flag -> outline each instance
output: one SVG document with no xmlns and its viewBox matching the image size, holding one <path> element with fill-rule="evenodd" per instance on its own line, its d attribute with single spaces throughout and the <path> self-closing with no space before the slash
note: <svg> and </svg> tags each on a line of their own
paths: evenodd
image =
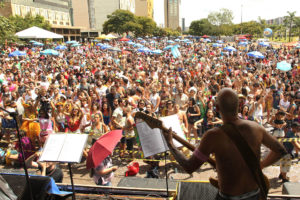
<svg viewBox="0 0 300 200">
<path fill-rule="evenodd" d="M 174 45 L 176 46 L 174 46 L 171 48 L 171 52 L 174 58 L 177 58 L 181 56 L 181 54 L 179 50 L 178 51 L 178 46 Z"/>
</svg>

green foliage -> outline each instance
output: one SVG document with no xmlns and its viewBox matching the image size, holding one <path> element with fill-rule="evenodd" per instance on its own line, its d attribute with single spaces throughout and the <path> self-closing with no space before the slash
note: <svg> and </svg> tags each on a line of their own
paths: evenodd
<svg viewBox="0 0 300 200">
<path fill-rule="evenodd" d="M 296 11 L 292 12 L 287 11 L 289 12 L 287 12 L 288 14 L 289 15 L 284 17 L 284 22 L 285 26 L 289 29 L 289 41 L 291 41 L 292 28 L 293 28 L 296 16 Z"/>
<path fill-rule="evenodd" d="M 11 41 L 15 41 L 16 39 L 16 37 L 14 35 L 15 28 L 11 22 L 6 17 L 0 16 L 0 43 L 2 44 L 6 41 L 4 40 Z"/>
<path fill-rule="evenodd" d="M 18 32 L 31 27 L 34 26 L 40 27 L 45 29 L 50 30 L 51 27 L 49 23 L 45 21 L 43 17 L 38 15 L 33 17 L 34 16 L 28 15 L 24 18 L 20 16 L 16 15 L 15 16 L 11 16 L 7 18 L 2 16 L 0 16 L 0 43 L 4 44 L 5 40 L 10 41 L 14 41 L 12 42 L 18 41 L 17 37 L 14 36 L 16 32 Z"/>
<path fill-rule="evenodd" d="M 226 25 L 224 24 L 231 25 L 232 23 L 233 17 L 233 13 L 232 11 L 228 9 L 223 8 L 216 12 L 211 12 L 208 16 L 207 18 L 210 23 L 217 26 Z"/>
<path fill-rule="evenodd" d="M 103 31 L 104 33 L 108 33 L 112 32 L 120 34 L 127 33 L 131 31 L 132 31 L 133 24 L 131 23 L 136 23 L 136 20 L 134 14 L 129 11 L 123 10 L 116 10 L 116 11 L 112 13 L 113 14 L 107 16 L 108 20 L 104 22 L 103 27 Z M 129 24 L 127 23 L 132 22 Z"/>
<path fill-rule="evenodd" d="M 135 33 L 136 36 L 141 36 L 152 35 L 156 27 L 156 23 L 150 18 L 146 17 L 143 17 L 139 16 L 141 17 L 136 17 L 136 22 L 141 28 L 136 30 Z"/>
<path fill-rule="evenodd" d="M 190 26 L 189 29 L 189 33 L 192 35 L 212 35 L 212 30 L 213 32 L 214 27 L 209 21 L 207 18 L 199 20 L 193 21 L 192 21 Z"/>
<path fill-rule="evenodd" d="M 116 10 L 116 11 L 112 13 L 113 14 L 107 16 L 108 20 L 104 22 L 103 27 L 103 32 L 106 34 L 112 32 L 120 34 L 127 33 L 131 32 L 135 34 L 135 36 L 160 35 L 165 35 L 168 33 L 167 32 L 157 27 L 156 24 L 151 18 L 139 16 L 135 16 L 134 14 L 129 11 L 121 10 Z"/>
</svg>

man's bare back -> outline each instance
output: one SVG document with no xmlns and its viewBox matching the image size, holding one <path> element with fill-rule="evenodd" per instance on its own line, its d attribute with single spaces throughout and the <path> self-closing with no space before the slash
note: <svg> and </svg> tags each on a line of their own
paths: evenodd
<svg viewBox="0 0 300 200">
<path fill-rule="evenodd" d="M 212 146 L 211 147 L 211 153 L 214 153 L 216 160 L 216 164 L 218 175 L 219 183 L 219 187 L 222 192 L 226 194 L 233 195 L 237 195 L 245 193 L 253 190 L 258 188 L 257 184 L 252 174 L 240 153 L 233 142 L 225 132 L 219 128 L 215 128 L 207 132 L 204 137 L 199 147 L 200 151 L 208 145 Z M 234 124 L 248 143 L 252 150 L 254 151 L 258 158 L 260 158 L 260 147 L 265 130 L 256 123 L 254 122 L 243 120 L 237 120 Z M 203 144 L 204 141 L 207 144 Z"/>
<path fill-rule="evenodd" d="M 219 128 L 213 128 L 205 133 L 201 140 L 200 144 L 196 149 L 191 157 L 187 158 L 174 146 L 171 134 L 170 133 L 164 134 L 170 150 L 176 159 L 186 172 L 191 173 L 197 170 L 211 155 L 215 155 L 216 161 L 216 167 L 218 175 L 220 192 L 227 195 L 236 196 L 248 193 L 258 189 L 259 187 L 252 174 L 239 151 L 233 142 L 223 130 Z M 219 110 L 224 124 L 230 123 L 235 125 L 237 129 L 241 134 L 257 157 L 260 160 L 260 148 L 262 143 L 271 150 L 265 159 L 260 164 L 261 169 L 272 164 L 277 161 L 286 154 L 284 147 L 273 137 L 265 131 L 264 127 L 261 126 L 255 122 L 239 119 L 237 114 L 238 112 L 238 97 L 234 91 L 226 88 L 227 89 L 222 89 L 217 98 L 217 110 Z"/>
</svg>

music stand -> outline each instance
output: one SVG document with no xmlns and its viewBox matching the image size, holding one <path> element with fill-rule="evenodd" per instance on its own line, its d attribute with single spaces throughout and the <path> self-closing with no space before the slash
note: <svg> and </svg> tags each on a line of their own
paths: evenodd
<svg viewBox="0 0 300 200">
<path fill-rule="evenodd" d="M 75 200 L 75 195 L 73 177 L 71 166 L 72 163 L 80 163 L 82 156 L 83 150 L 85 146 L 88 136 L 87 134 L 51 134 L 46 141 L 41 155 L 39 159 L 39 161 L 43 162 L 51 162 L 68 163 L 68 166 L 70 175 L 72 190 L 72 199 Z"/>
</svg>

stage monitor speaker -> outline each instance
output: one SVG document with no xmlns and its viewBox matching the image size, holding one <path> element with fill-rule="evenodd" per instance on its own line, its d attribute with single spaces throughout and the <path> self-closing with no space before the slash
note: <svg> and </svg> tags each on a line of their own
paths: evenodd
<svg viewBox="0 0 300 200">
<path fill-rule="evenodd" d="M 282 194 L 295 195 L 300 195 L 300 183 L 297 183 L 287 182 L 283 184 L 282 190 Z"/>
<path fill-rule="evenodd" d="M 177 190 L 177 200 L 215 200 L 216 196 L 217 196 L 218 190 L 214 187 L 208 182 L 189 182 L 183 181 L 185 182 L 179 182 L 179 184 Z"/>
<path fill-rule="evenodd" d="M 26 182 L 26 178 L 25 175 L 9 174 L 0 174 L 6 181 L 17 197 L 21 200 L 30 200 L 28 187 Z M 45 176 L 30 176 L 30 180 L 32 191 L 32 195 L 33 193 L 34 200 L 42 200 L 46 198 L 47 197 L 47 193 L 46 188 L 49 182 L 50 182 L 50 178 Z"/>
<path fill-rule="evenodd" d="M 118 184 L 118 187 L 125 187 L 142 188 L 163 189 L 166 189 L 166 180 L 164 179 L 146 178 L 136 177 L 123 177 Z M 168 184 L 169 190 L 176 190 L 177 181 L 168 179 Z"/>
</svg>

